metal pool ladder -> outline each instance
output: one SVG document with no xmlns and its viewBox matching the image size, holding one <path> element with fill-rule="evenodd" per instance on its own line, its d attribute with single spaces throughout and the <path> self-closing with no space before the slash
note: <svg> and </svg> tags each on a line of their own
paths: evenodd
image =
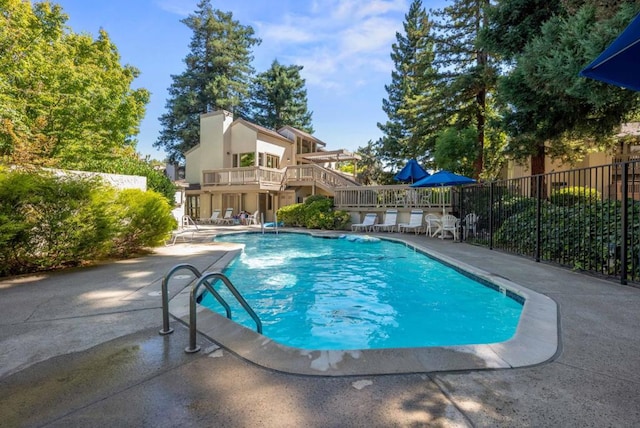
<svg viewBox="0 0 640 428">
<path fill-rule="evenodd" d="M 196 303 L 199 302 L 198 289 L 203 285 L 224 308 L 228 319 L 232 319 L 231 310 L 229 305 L 213 286 L 217 280 L 222 281 L 228 289 L 256 323 L 256 329 L 258 333 L 262 333 L 262 323 L 258 316 L 234 286 L 228 277 L 220 272 L 210 272 L 200 273 L 198 269 L 189 264 L 180 264 L 173 267 L 164 277 L 162 283 L 162 295 L 163 329 L 158 333 L 165 335 L 172 333 L 173 329 L 169 325 L 168 281 L 177 272 L 181 270 L 189 270 L 199 279 L 192 287 L 190 292 L 189 317 L 189 345 L 184 352 L 191 353 L 199 352 L 200 348 L 196 343 Z"/>
</svg>

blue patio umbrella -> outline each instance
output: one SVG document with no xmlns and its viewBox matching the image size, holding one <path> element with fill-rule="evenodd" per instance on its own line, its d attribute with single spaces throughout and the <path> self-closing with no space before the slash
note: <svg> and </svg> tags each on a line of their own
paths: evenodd
<svg viewBox="0 0 640 428">
<path fill-rule="evenodd" d="M 412 182 L 412 183 L 429 176 L 429 175 L 418 163 L 415 159 L 410 159 L 401 170 L 393 177 L 397 181 Z"/>
<path fill-rule="evenodd" d="M 619 36 L 612 42 L 610 46 L 591 63 L 580 72 L 580 76 L 596 79 L 614 85 L 619 86 L 637 91 L 640 91 L 640 13 Z"/>
<path fill-rule="evenodd" d="M 456 174 L 446 170 L 441 170 L 412 184 L 411 187 L 444 187 L 475 183 L 477 181 L 468 177 Z M 444 199 L 441 193 L 443 213 L 444 216 Z"/>
</svg>

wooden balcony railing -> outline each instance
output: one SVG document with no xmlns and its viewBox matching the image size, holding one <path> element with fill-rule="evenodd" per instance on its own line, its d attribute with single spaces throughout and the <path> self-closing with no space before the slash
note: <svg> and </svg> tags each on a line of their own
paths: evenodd
<svg viewBox="0 0 640 428">
<path fill-rule="evenodd" d="M 612 163 L 631 162 L 636 161 L 640 161 L 640 153 L 629 153 L 627 154 L 618 154 L 613 156 L 613 158 Z"/>
<path fill-rule="evenodd" d="M 357 186 L 356 182 L 352 181 L 333 171 L 314 164 L 307 165 L 302 165 L 290 166 L 286 168 L 285 177 L 285 183 L 316 182 L 322 183 L 331 188 L 338 188 L 348 186 Z"/>
<path fill-rule="evenodd" d="M 207 170 L 203 171 L 202 186 L 244 185 L 253 184 L 251 185 L 262 184 L 271 186 L 284 184 L 316 183 L 320 183 L 332 188 L 338 188 L 348 186 L 357 186 L 356 182 L 352 181 L 333 171 L 314 164 L 304 165 L 290 166 L 282 170 L 259 167 L 230 168 L 213 170 Z"/>
<path fill-rule="evenodd" d="M 212 170 L 207 170 L 203 171 L 202 186 L 208 186 L 238 185 L 259 184 L 280 185 L 284 176 L 283 171 L 275 169 L 260 167 L 245 167 L 241 168 L 232 168 Z"/>
<path fill-rule="evenodd" d="M 339 209 L 368 208 L 423 208 L 440 207 L 444 204 L 445 207 L 451 207 L 451 188 L 412 188 L 405 185 L 393 185 L 389 186 L 355 186 L 339 188 L 335 190 L 334 202 L 335 207 Z"/>
</svg>

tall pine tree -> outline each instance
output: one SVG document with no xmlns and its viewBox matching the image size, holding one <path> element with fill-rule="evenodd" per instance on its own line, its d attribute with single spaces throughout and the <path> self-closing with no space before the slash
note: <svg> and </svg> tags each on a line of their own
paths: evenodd
<svg viewBox="0 0 640 428">
<path fill-rule="evenodd" d="M 436 123 L 433 107 L 437 105 L 433 88 L 434 72 L 432 65 L 434 56 L 432 38 L 430 34 L 431 25 L 420 0 L 414 0 L 405 16 L 404 34 L 396 33 L 396 42 L 392 46 L 391 57 L 396 68 L 392 71 L 392 83 L 385 86 L 389 98 L 383 100 L 383 110 L 388 118 L 387 122 L 378 124 L 379 129 L 384 133 L 378 144 L 378 155 L 388 164 L 398 167 L 408 159 L 414 158 L 424 162 L 428 160 L 435 143 L 434 123 Z"/>
<path fill-rule="evenodd" d="M 474 176 L 479 177 L 483 169 L 483 157 L 485 138 L 487 100 L 495 86 L 496 73 L 492 60 L 479 42 L 481 34 L 488 25 L 487 13 L 490 0 L 454 0 L 451 5 L 433 13 L 438 19 L 433 22 L 436 36 L 436 65 L 441 72 L 440 81 L 443 97 L 442 101 L 449 109 L 448 116 L 455 119 L 455 128 L 463 129 L 473 126 L 476 130 L 477 142 L 474 166 Z"/>
<path fill-rule="evenodd" d="M 250 113 L 251 120 L 257 124 L 276 130 L 282 126 L 289 125 L 313 134 L 312 121 L 312 112 L 308 111 L 307 104 L 307 92 L 305 88 L 305 80 L 299 75 L 303 67 L 295 65 L 285 66 L 274 60 L 271 66 L 267 71 L 258 74 L 254 80 L 251 90 Z"/>
<path fill-rule="evenodd" d="M 169 90 L 170 97 L 166 104 L 167 112 L 159 118 L 163 127 L 159 139 L 154 143 L 154 147 L 164 149 L 172 162 L 182 158 L 185 152 L 199 143 L 199 114 L 216 109 L 225 109 L 230 111 L 243 110 L 242 105 L 247 102 L 250 79 L 254 71 L 251 65 L 252 57 L 252 47 L 260 43 L 260 39 L 254 37 L 254 30 L 249 26 L 244 26 L 233 19 L 232 13 L 226 13 L 212 8 L 210 0 L 200 0 L 195 12 L 182 21 L 193 33 L 190 44 L 190 52 L 184 60 L 187 69 L 181 74 L 172 76 L 173 82 Z"/>
<path fill-rule="evenodd" d="M 578 76 L 579 71 L 596 57 L 628 24 L 640 9 L 637 2 L 612 1 L 603 6 L 599 1 L 583 2 L 541 2 L 532 15 L 532 4 L 521 0 L 503 0 L 493 10 L 490 30 L 487 35 L 488 47 L 503 54 L 512 66 L 500 79 L 499 94 L 502 102 L 510 108 L 504 116 L 504 127 L 511 138 L 506 152 L 516 160 L 525 161 L 531 158 L 531 174 L 545 173 L 545 160 L 547 156 L 566 162 L 577 162 L 591 149 L 612 148 L 619 141 L 610 137 L 617 133 L 622 122 L 632 120 L 640 105 L 637 93 Z M 515 19 L 526 16 L 530 18 L 513 31 L 511 36 L 506 37 L 505 28 L 513 27 Z"/>
</svg>

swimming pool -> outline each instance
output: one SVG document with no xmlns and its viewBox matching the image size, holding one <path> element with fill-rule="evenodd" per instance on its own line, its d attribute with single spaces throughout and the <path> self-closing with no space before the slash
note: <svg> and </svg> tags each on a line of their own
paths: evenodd
<svg viewBox="0 0 640 428">
<path fill-rule="evenodd" d="M 225 352 L 230 352 L 261 367 L 288 373 L 313 376 L 355 376 L 464 370 L 503 369 L 536 365 L 554 358 L 559 345 L 559 322 L 557 305 L 551 298 L 515 283 L 502 276 L 494 274 L 437 251 L 433 246 L 435 242 L 420 235 L 385 235 L 385 239 L 403 244 L 414 250 L 428 255 L 462 272 L 466 272 L 502 292 L 524 297 L 524 303 L 516 333 L 512 338 L 503 342 L 486 344 L 352 350 L 309 350 L 283 345 L 254 331 L 254 326 L 247 328 L 201 305 L 197 305 L 197 332 L 223 348 Z M 188 244 L 186 251 L 211 252 L 212 262 L 205 270 L 212 271 L 223 271 L 240 253 L 238 244 L 218 242 L 199 245 Z M 191 287 L 185 287 L 171 298 L 169 309 L 172 316 L 188 325 L 190 320 L 189 309 Z M 445 241 L 441 244 L 459 246 L 461 252 L 469 254 L 476 263 L 482 264 L 482 259 L 476 257 L 504 257 L 499 254 Z M 301 231 L 289 228 L 289 232 L 336 238 L 340 232 Z"/>
<path fill-rule="evenodd" d="M 356 242 L 345 239 L 323 239 L 304 234 L 282 233 L 278 235 L 249 233 L 222 236 L 215 241 L 242 244 L 245 249 L 224 272 L 261 318 L 264 335 L 283 345 L 308 350 L 352 350 L 461 345 L 502 342 L 511 338 L 516 331 L 524 299 L 516 294 L 503 292 L 447 266 L 413 248 L 400 243 L 382 240 L 375 242 Z M 234 320 L 252 329 L 255 324 L 241 307 L 232 305 Z M 220 305 L 209 295 L 201 303 L 220 313 L 224 313 Z M 225 295 L 226 301 L 236 302 L 230 295 Z"/>
</svg>

